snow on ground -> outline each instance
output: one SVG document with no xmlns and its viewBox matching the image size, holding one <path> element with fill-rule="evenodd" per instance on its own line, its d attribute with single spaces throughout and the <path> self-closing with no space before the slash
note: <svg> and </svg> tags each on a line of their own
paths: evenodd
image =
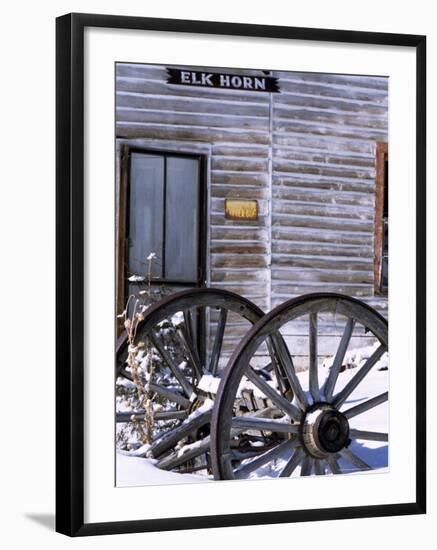
<svg viewBox="0 0 437 550">
<path fill-rule="evenodd" d="M 192 474 L 180 474 L 159 469 L 155 466 L 156 460 L 137 457 L 127 455 L 117 452 L 116 459 L 117 472 L 116 477 L 118 487 L 124 487 L 146 485 L 160 485 L 169 484 L 196 483 L 209 481 L 208 477 Z"/>
<path fill-rule="evenodd" d="M 385 357 L 375 366 L 340 409 L 344 411 L 388 390 L 388 370 L 378 370 L 378 368 L 385 367 L 386 362 Z M 388 471 L 388 444 L 385 442 L 354 440 L 349 447 L 351 451 L 373 468 L 371 471 L 358 473 L 371 473 Z M 351 428 L 385 433 L 389 431 L 388 401 L 362 414 L 352 418 L 349 423 Z M 292 452 L 292 450 L 248 475 L 248 479 L 272 478 L 277 477 L 284 467 Z M 336 393 L 342 389 L 357 372 L 357 368 L 350 368 L 340 373 L 336 387 Z M 318 370 L 320 387 L 324 383 L 329 373 L 329 369 L 321 365 Z M 343 472 L 357 472 L 356 468 L 340 457 L 339 462 Z M 308 392 L 308 372 L 299 372 L 298 377 L 304 390 Z M 291 477 L 299 477 L 302 469 L 298 465 Z"/>
<path fill-rule="evenodd" d="M 138 485 L 192 483 L 206 482 L 212 480 L 206 476 L 191 474 L 182 474 L 160 470 L 155 466 L 156 460 L 131 456 L 117 452 L 117 486 L 121 487 Z M 385 369 L 388 360 L 384 356 L 381 361 L 376 364 L 362 382 L 352 393 L 341 409 L 343 411 L 384 392 L 389 390 L 389 371 Z M 356 440 L 348 448 L 372 467 L 374 471 L 383 472 L 388 470 L 388 444 L 384 442 Z M 388 401 L 368 411 L 351 419 L 350 424 L 351 428 L 387 433 L 389 429 L 389 409 Z M 267 466 L 261 471 L 256 472 L 249 477 L 275 477 L 284 465 L 289 456 L 284 456 Z M 341 390 L 357 372 L 359 368 L 348 368 L 339 375 L 335 390 L 335 394 Z M 366 353 L 360 350 L 361 356 L 350 354 L 351 359 L 350 363 L 355 367 L 360 367 L 373 350 L 370 346 Z M 319 384 L 322 385 L 329 373 L 329 364 L 324 363 L 319 368 Z M 308 372 L 299 372 L 298 376 L 304 389 L 308 391 Z M 356 470 L 348 463 L 340 458 L 340 465 L 345 472 Z M 213 385 L 215 380 L 206 379 L 202 382 L 207 386 Z M 300 466 L 294 472 L 293 476 L 300 476 Z M 205 408 L 211 406 L 213 402 L 208 402 Z"/>
</svg>

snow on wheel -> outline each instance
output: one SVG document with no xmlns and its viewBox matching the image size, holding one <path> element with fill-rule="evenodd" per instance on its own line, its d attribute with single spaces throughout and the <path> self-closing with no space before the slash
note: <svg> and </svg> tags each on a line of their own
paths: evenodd
<svg viewBox="0 0 437 550">
<path fill-rule="evenodd" d="M 254 325 L 235 350 L 223 376 L 216 398 L 211 427 L 211 455 L 215 479 L 244 479 L 264 477 L 282 477 L 351 473 L 387 467 L 388 423 L 388 352 L 387 322 L 381 315 L 363 302 L 340 294 L 321 293 L 302 296 L 288 301 L 275 308 Z M 285 375 L 292 390 L 291 398 L 279 390 L 277 385 L 265 382 L 262 366 L 256 358 L 258 348 L 269 340 L 272 346 L 274 360 Z M 242 412 L 235 407 L 242 390 L 248 383 L 255 384 L 259 391 L 272 403 L 261 416 Z M 245 436 L 252 442 L 250 448 L 237 456 L 233 450 Z"/>
<path fill-rule="evenodd" d="M 185 473 L 210 474 L 210 424 L 213 402 L 222 370 L 235 344 L 235 333 L 244 333 L 264 314 L 257 306 L 248 300 L 233 293 L 219 289 L 202 288 L 183 291 L 165 298 L 149 307 L 136 328 L 134 376 L 128 362 L 129 341 L 126 334 L 122 335 L 117 344 L 117 371 L 119 384 L 133 384 L 133 379 L 143 378 L 145 386 L 152 397 L 149 419 L 152 437 L 150 443 L 134 450 L 135 455 L 156 459 L 158 468 Z M 144 423 L 147 419 L 147 410 L 121 410 L 118 406 L 117 419 L 118 424 L 129 422 Z"/>
</svg>

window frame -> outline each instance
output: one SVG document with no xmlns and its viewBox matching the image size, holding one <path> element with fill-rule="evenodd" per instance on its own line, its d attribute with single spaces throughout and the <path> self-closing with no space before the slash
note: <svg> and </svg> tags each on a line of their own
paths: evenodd
<svg viewBox="0 0 437 550">
<path fill-rule="evenodd" d="M 175 151 L 171 149 L 164 149 L 145 147 L 123 143 L 120 145 L 119 164 L 118 202 L 116 199 L 116 233 L 115 237 L 116 243 L 116 297 L 117 313 L 121 313 L 125 307 L 127 291 L 128 243 L 129 212 L 130 180 L 130 161 L 132 153 L 161 155 L 165 157 L 171 157 L 195 159 L 199 161 L 199 198 L 198 221 L 199 232 L 198 255 L 197 261 L 198 267 L 198 275 L 196 281 L 176 281 L 164 279 L 152 281 L 151 285 L 167 285 L 186 288 L 196 288 L 206 286 L 207 282 L 207 171 L 207 156 L 197 152 Z"/>
<path fill-rule="evenodd" d="M 374 291 L 376 295 L 388 296 L 388 288 L 382 287 L 382 269 L 383 247 L 383 236 L 384 226 L 383 222 L 384 206 L 385 166 L 385 162 L 388 161 L 388 142 L 377 142 L 375 153 L 375 167 L 376 171 L 375 178 L 375 208 L 374 231 Z"/>
</svg>

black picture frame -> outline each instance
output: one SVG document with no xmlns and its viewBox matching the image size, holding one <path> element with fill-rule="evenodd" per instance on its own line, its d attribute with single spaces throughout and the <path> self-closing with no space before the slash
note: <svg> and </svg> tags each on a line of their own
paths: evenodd
<svg viewBox="0 0 437 550">
<path fill-rule="evenodd" d="M 56 130 L 57 134 L 56 261 L 56 464 L 56 530 L 70 536 L 78 536 L 264 524 L 417 514 L 426 513 L 426 407 L 425 403 L 426 325 L 426 258 L 425 254 L 426 200 L 425 182 L 426 142 L 426 36 L 261 25 L 88 14 L 69 14 L 56 19 Z M 416 183 L 417 210 L 416 317 L 417 334 L 416 361 L 416 501 L 395 504 L 207 516 L 181 517 L 100 523 L 84 523 L 84 359 L 84 241 L 86 237 L 84 230 L 84 31 L 85 27 L 97 27 L 235 36 L 256 37 L 397 46 L 412 48 L 416 51 L 416 152 L 417 156 Z"/>
</svg>

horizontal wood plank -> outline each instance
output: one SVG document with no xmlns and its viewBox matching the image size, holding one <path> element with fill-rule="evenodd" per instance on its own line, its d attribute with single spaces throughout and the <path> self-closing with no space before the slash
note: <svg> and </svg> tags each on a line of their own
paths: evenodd
<svg viewBox="0 0 437 550">
<path fill-rule="evenodd" d="M 266 311 L 291 297 L 315 291 L 341 292 L 361 298 L 387 316 L 387 297 L 375 295 L 372 275 L 375 190 L 375 149 L 377 141 L 386 141 L 388 134 L 388 79 L 383 77 L 286 72 L 271 72 L 279 79 L 280 93 L 272 94 L 167 84 L 166 66 L 117 63 L 116 68 L 116 122 L 117 146 L 125 144 L 158 150 L 203 154 L 207 157 L 208 235 L 207 243 L 208 263 L 207 285 L 232 291 L 251 299 Z M 257 221 L 228 220 L 224 214 L 224 201 L 227 197 L 258 200 L 259 217 Z M 229 355 L 248 328 L 232 318 L 230 334 L 225 334 L 223 351 Z M 319 343 L 319 355 L 326 352 L 329 336 L 339 337 L 333 328 L 320 320 L 318 325 L 328 339 Z M 308 345 L 300 325 L 293 334 L 293 345 L 303 348 Z M 250 74 L 263 75 L 262 71 L 250 70 Z M 195 69 L 209 71 L 208 66 Z M 228 69 L 237 74 L 239 69 Z"/>
</svg>

